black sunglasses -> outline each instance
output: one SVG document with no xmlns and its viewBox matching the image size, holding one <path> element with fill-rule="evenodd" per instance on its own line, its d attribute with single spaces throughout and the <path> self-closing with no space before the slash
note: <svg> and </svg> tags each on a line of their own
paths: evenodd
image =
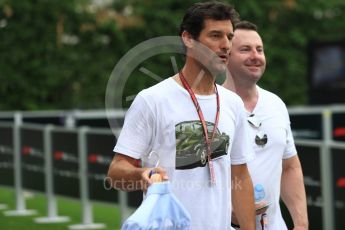
<svg viewBox="0 0 345 230">
<path fill-rule="evenodd" d="M 255 137 L 255 143 L 259 146 L 263 147 L 267 142 L 268 141 L 267 134 L 265 134 L 259 130 Z M 250 114 L 247 118 L 247 120 L 251 126 L 255 127 L 255 128 L 259 129 L 262 123 L 255 114 Z"/>
</svg>

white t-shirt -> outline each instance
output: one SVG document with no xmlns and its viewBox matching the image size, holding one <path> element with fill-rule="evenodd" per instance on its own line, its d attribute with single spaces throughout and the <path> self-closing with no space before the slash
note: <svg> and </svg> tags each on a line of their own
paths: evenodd
<svg viewBox="0 0 345 230">
<path fill-rule="evenodd" d="M 282 217 L 279 204 L 280 194 L 280 186 L 282 170 L 282 160 L 295 156 L 297 153 L 294 143 L 290 125 L 290 121 L 287 109 L 282 100 L 276 95 L 257 86 L 258 92 L 258 102 L 252 114 L 261 122 L 261 126 L 257 128 L 250 125 L 250 138 L 253 144 L 256 156 L 254 160 L 248 163 L 248 167 L 251 175 L 254 186 L 258 184 L 263 185 L 266 195 L 266 199 L 270 204 L 270 205 L 267 211 L 268 229 L 280 230 L 287 229 L 286 225 Z M 255 143 L 255 136 L 259 131 L 267 135 L 267 142 L 264 146 L 260 146 Z M 259 222 L 259 217 L 257 217 L 257 230 L 261 229 Z"/>
<path fill-rule="evenodd" d="M 150 88 L 143 90 L 138 94 L 126 115 L 124 125 L 115 147 L 114 151 L 137 159 L 141 159 L 145 165 L 155 165 L 159 156 L 159 165 L 167 170 L 169 178 L 172 184 L 172 191 L 181 202 L 191 215 L 191 229 L 230 229 L 231 205 L 231 164 L 244 164 L 253 158 L 254 154 L 248 143 L 248 129 L 243 102 L 238 96 L 221 86 L 217 86 L 220 99 L 220 111 L 219 122 L 213 144 L 213 163 L 216 181 L 216 186 L 210 186 L 210 176 L 208 163 L 205 164 L 205 151 L 201 148 L 204 138 L 198 115 L 188 92 L 173 79 L 169 78 Z M 216 94 L 204 96 L 196 95 L 208 127 L 209 132 L 212 132 L 216 113 Z M 150 158 L 147 156 L 154 151 Z"/>
</svg>

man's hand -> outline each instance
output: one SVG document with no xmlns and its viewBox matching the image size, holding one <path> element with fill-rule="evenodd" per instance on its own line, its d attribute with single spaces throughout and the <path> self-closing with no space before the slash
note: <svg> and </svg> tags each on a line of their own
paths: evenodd
<svg viewBox="0 0 345 230">
<path fill-rule="evenodd" d="M 263 201 L 255 204 L 255 209 L 256 215 L 260 215 L 266 212 L 269 207 L 269 205 L 267 201 Z M 231 222 L 237 225 L 239 225 L 239 223 L 236 216 L 234 212 L 232 212 L 232 217 Z"/>
<path fill-rule="evenodd" d="M 169 179 L 168 178 L 166 171 L 163 168 L 159 167 L 155 167 L 157 168 L 145 168 L 141 175 L 142 181 L 142 190 L 145 191 L 146 191 L 149 186 L 153 183 L 158 182 L 158 180 L 164 181 Z"/>
<path fill-rule="evenodd" d="M 150 179 L 150 175 L 152 172 L 160 174 L 163 180 L 167 180 L 168 178 L 166 171 L 162 168 L 158 167 L 154 168 L 143 168 L 138 165 L 138 159 L 135 159 L 123 154 L 117 153 L 114 157 L 109 168 L 108 173 L 108 177 L 111 178 L 111 182 L 112 186 L 116 189 L 127 191 L 143 190 L 146 191 L 149 185 L 150 185 L 154 182 Z"/>
<path fill-rule="evenodd" d="M 255 209 L 256 215 L 260 215 L 266 212 L 269 206 L 269 203 L 266 201 L 262 201 L 258 203 L 255 203 Z"/>
</svg>

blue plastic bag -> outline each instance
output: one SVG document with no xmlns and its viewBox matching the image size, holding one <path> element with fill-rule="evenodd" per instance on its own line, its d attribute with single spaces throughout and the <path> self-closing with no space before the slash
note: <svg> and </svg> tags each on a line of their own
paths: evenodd
<svg viewBox="0 0 345 230">
<path fill-rule="evenodd" d="M 146 197 L 140 206 L 125 222 L 122 227 L 122 230 L 186 230 L 190 228 L 190 215 L 187 211 L 177 199 L 171 191 L 170 182 L 166 181 L 165 182 L 155 183 L 150 186 L 147 191 Z"/>
</svg>

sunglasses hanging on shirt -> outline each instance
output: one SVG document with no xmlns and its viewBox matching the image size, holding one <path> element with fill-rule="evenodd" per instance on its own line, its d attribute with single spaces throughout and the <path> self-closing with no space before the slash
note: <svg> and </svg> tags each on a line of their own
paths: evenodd
<svg viewBox="0 0 345 230">
<path fill-rule="evenodd" d="M 264 147 L 268 140 L 267 135 L 262 132 L 263 131 L 258 130 L 258 131 L 255 137 L 255 143 L 259 146 Z M 256 127 L 254 128 L 260 129 L 262 123 L 261 122 L 255 114 L 250 114 L 247 119 L 247 120 L 251 126 Z"/>
</svg>

